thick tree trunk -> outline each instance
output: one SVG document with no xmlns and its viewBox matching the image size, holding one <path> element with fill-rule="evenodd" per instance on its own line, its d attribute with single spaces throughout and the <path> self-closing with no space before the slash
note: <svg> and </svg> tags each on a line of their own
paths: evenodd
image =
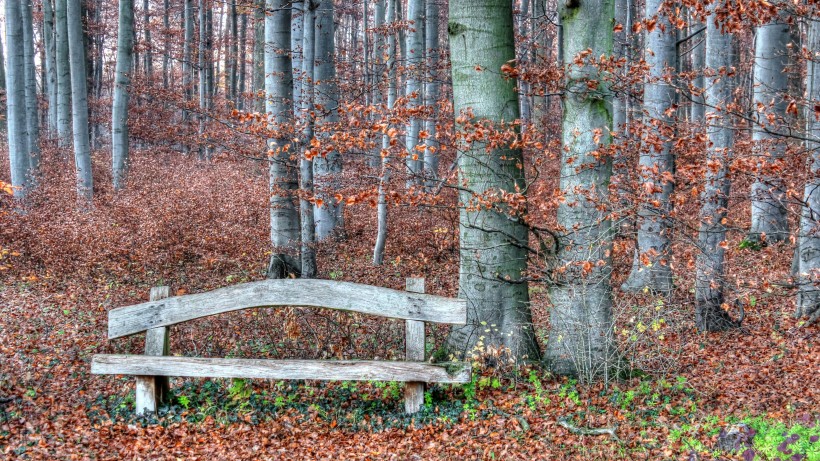
<svg viewBox="0 0 820 461">
<path fill-rule="evenodd" d="M 71 92 L 73 136 L 78 196 L 89 202 L 93 195 L 93 182 L 89 140 L 87 75 L 83 32 L 81 0 L 67 0 L 67 28 L 70 60 Z"/>
<path fill-rule="evenodd" d="M 67 22 L 67 0 L 55 0 L 56 60 L 57 84 L 58 91 L 57 100 L 57 134 L 60 147 L 67 147 L 71 145 L 72 128 L 71 113 L 71 78 Z"/>
<path fill-rule="evenodd" d="M 134 27 L 134 0 L 120 0 L 118 26 L 117 49 L 112 111 L 112 169 L 113 185 L 116 191 L 123 186 L 129 159 L 128 110 L 135 32 Z"/>
<path fill-rule="evenodd" d="M 799 241 L 798 273 L 799 289 L 796 316 L 807 317 L 810 322 L 816 322 L 820 317 L 820 247 L 820 195 L 820 121 L 817 116 L 816 109 L 820 104 L 820 19 L 812 18 L 808 24 L 808 37 L 806 48 L 811 54 L 811 60 L 807 62 L 807 96 L 809 103 L 809 111 L 806 118 L 808 139 L 805 146 L 810 153 L 810 178 L 805 185 L 804 196 L 804 204 L 801 214 Z"/>
<path fill-rule="evenodd" d="M 56 58 L 56 49 L 54 24 L 55 22 L 52 0 L 43 0 L 43 42 L 45 58 L 45 82 L 48 106 L 47 119 L 48 132 L 52 136 L 56 135 L 57 131 L 57 81 Z"/>
<path fill-rule="evenodd" d="M 700 216 L 700 228 L 698 236 L 699 252 L 696 259 L 696 326 L 701 331 L 721 331 L 738 325 L 722 307 L 724 300 L 724 267 L 725 251 L 722 244 L 726 237 L 726 228 L 723 222 L 726 216 L 731 183 L 728 174 L 734 143 L 734 119 L 727 108 L 733 101 L 733 93 L 736 87 L 736 81 L 731 74 L 738 63 L 734 51 L 734 36 L 730 33 L 722 33 L 717 13 L 726 6 L 724 0 L 709 6 L 705 46 L 706 66 L 709 76 L 706 80 L 705 101 L 712 113 L 707 119 L 709 142 L 706 163 L 709 167 L 705 169 L 705 179 Z"/>
<path fill-rule="evenodd" d="M 657 26 L 647 33 L 646 46 L 644 58 L 649 68 L 649 76 L 644 88 L 644 107 L 648 116 L 646 120 L 647 139 L 640 155 L 639 171 L 642 197 L 638 206 L 638 226 L 637 249 L 630 276 L 621 288 L 626 291 L 640 291 L 647 288 L 655 292 L 666 293 L 673 289 L 671 267 L 671 225 L 669 216 L 672 204 L 670 199 L 674 188 L 672 178 L 674 163 L 668 131 L 674 122 L 668 111 L 675 103 L 675 90 L 667 71 L 676 69 L 676 34 L 667 17 L 660 9 L 663 2 L 659 0 L 647 0 L 645 14 L 646 19 L 656 18 Z"/>
<path fill-rule="evenodd" d="M 705 32 L 701 32 L 690 39 L 692 71 L 696 73 L 696 78 L 691 82 L 697 91 L 703 91 L 705 87 L 705 78 L 703 70 L 706 65 L 706 41 Z M 690 122 L 694 124 L 701 124 L 704 120 L 705 109 L 704 102 L 704 95 L 693 94 L 690 111 Z M 690 13 L 690 22 L 689 33 L 693 33 L 701 28 L 702 24 L 698 23 L 694 18 L 694 14 Z M 731 51 L 726 52 L 731 54 Z"/>
<path fill-rule="evenodd" d="M 316 122 L 318 136 L 323 144 L 331 142 L 329 130 L 338 122 L 339 89 L 336 81 L 334 7 L 332 0 L 321 0 L 316 10 L 315 29 L 315 39 L 314 100 L 318 116 Z M 335 149 L 322 156 L 317 156 L 314 160 L 314 183 L 317 198 L 323 202 L 314 208 L 317 239 L 322 240 L 340 232 L 343 228 L 342 218 L 343 206 L 334 196 L 340 186 L 339 182 L 343 167 L 341 155 Z"/>
<path fill-rule="evenodd" d="M 390 136 L 385 132 L 382 136 L 381 155 L 381 171 L 379 181 L 377 203 L 377 235 L 374 247 L 373 264 L 378 266 L 383 263 L 388 231 L 388 221 L 389 205 L 387 201 L 387 192 L 390 181 L 390 167 L 391 153 Z M 392 111 L 396 103 L 397 95 L 396 68 L 396 35 L 391 31 L 387 37 L 386 64 L 388 85 L 387 102 L 387 110 Z M 386 23 L 391 26 L 396 21 L 396 14 L 397 0 L 387 0 Z"/>
<path fill-rule="evenodd" d="M 438 109 L 438 102 L 440 95 L 440 76 L 437 71 L 440 57 L 439 32 L 439 26 L 440 6 L 436 0 L 426 0 L 425 46 L 427 54 L 427 77 L 424 88 L 425 104 L 432 109 L 431 114 L 425 122 L 424 129 L 426 133 L 424 159 L 424 175 L 427 181 L 426 185 L 428 189 L 434 188 L 438 178 L 439 154 L 439 145 L 436 138 L 437 132 L 436 128 Z"/>
<path fill-rule="evenodd" d="M 303 62 L 302 64 L 303 54 L 302 44 L 303 38 L 303 17 L 302 17 L 304 5 L 301 3 L 294 3 L 292 9 L 291 32 L 291 40 L 290 47 L 292 59 L 293 85 L 293 95 L 295 103 L 294 107 L 299 107 L 301 99 L 304 97 L 303 88 L 305 78 L 302 73 Z"/>
<path fill-rule="evenodd" d="M 39 134 L 39 106 L 38 102 L 35 60 L 34 35 L 31 0 L 21 0 L 21 19 L 23 27 L 24 66 L 25 82 L 27 140 L 27 149 L 31 175 L 36 175 L 39 169 L 40 157 Z"/>
<path fill-rule="evenodd" d="M 425 37 L 424 28 L 425 0 L 408 0 L 408 20 L 412 21 L 409 31 L 406 36 L 407 40 L 405 62 L 407 66 L 405 70 L 406 76 L 405 96 L 408 102 L 408 109 L 412 111 L 416 110 L 423 104 L 422 85 L 422 69 L 424 61 Z M 407 189 L 422 182 L 424 156 L 423 151 L 418 151 L 419 139 L 419 134 L 422 124 L 422 120 L 418 115 L 411 116 L 408 121 L 405 144 L 407 148 L 406 165 L 408 177 L 407 182 Z"/>
<path fill-rule="evenodd" d="M 550 315 L 551 330 L 546 356 L 550 369 L 559 374 L 576 376 L 586 381 L 599 377 L 606 378 L 616 359 L 612 330 L 611 253 L 613 234 L 608 215 L 608 186 L 612 169 L 611 159 L 596 154 L 610 142 L 609 128 L 612 124 L 610 93 L 601 70 L 595 64 L 594 57 L 611 55 L 613 45 L 613 33 L 610 25 L 614 17 L 614 2 L 610 0 L 592 0 L 563 6 L 560 13 L 563 27 L 562 47 L 567 60 L 562 131 L 563 153 L 561 163 L 560 189 L 563 196 L 558 212 L 558 225 L 566 232 L 560 237 L 556 278 L 550 293 L 553 305 Z M 590 49 L 592 62 L 577 64 L 575 58 Z M 590 86 L 587 82 L 598 82 L 598 87 Z"/>
<path fill-rule="evenodd" d="M 29 190 L 30 168 L 26 117 L 25 66 L 24 62 L 25 58 L 23 47 L 19 46 L 14 46 L 8 48 L 6 82 L 7 110 L 7 128 L 9 151 L 11 180 L 15 198 L 24 199 Z M 5 5 L 6 31 L 6 44 L 14 43 L 21 44 L 24 38 L 21 1 L 6 0 Z"/>
<path fill-rule="evenodd" d="M 771 168 L 773 164 L 783 159 L 786 148 L 785 139 L 777 134 L 785 132 L 788 83 L 788 74 L 786 70 L 789 63 L 789 46 L 790 40 L 789 25 L 781 18 L 757 28 L 755 39 L 755 50 L 753 111 L 757 119 L 753 127 L 752 137 L 759 160 L 760 170 L 752 187 L 751 195 L 752 209 L 752 220 L 747 239 L 756 242 L 764 241 L 769 243 L 785 241 L 789 235 L 785 187 L 782 176 Z M 769 115 L 774 116 L 773 120 L 769 120 Z"/>
<path fill-rule="evenodd" d="M 485 353 L 495 348 L 508 352 L 517 359 L 539 360 L 540 353 L 535 340 L 529 306 L 528 285 L 521 277 L 527 266 L 528 230 L 520 211 L 513 214 L 502 202 L 491 208 L 476 204 L 478 199 L 496 194 L 513 193 L 524 188 L 523 156 L 521 151 L 504 146 L 490 147 L 484 140 L 461 146 L 459 161 L 460 184 L 465 188 L 459 193 L 460 219 L 460 252 L 459 297 L 468 301 L 467 325 L 453 329 L 448 340 L 448 348 L 462 357 L 479 349 Z M 512 3 L 508 0 L 450 0 L 449 28 L 454 102 L 454 109 L 457 119 L 469 108 L 473 116 L 469 124 L 488 124 L 499 130 L 513 129 L 508 124 L 519 118 L 519 107 L 513 81 L 503 77 L 501 67 L 515 57 Z M 459 122 L 461 131 L 472 129 Z"/>
<path fill-rule="evenodd" d="M 317 268 L 315 253 L 315 244 L 316 238 L 313 205 L 308 198 L 313 196 L 314 192 L 313 181 L 313 162 L 306 154 L 314 135 L 313 129 L 314 123 L 312 111 L 313 107 L 313 83 L 315 52 L 315 10 L 317 6 L 312 0 L 306 0 L 303 11 L 303 40 L 302 44 L 303 56 L 301 72 L 305 79 L 303 83 L 303 94 L 300 104 L 304 125 L 303 138 L 305 146 L 300 159 L 300 185 L 302 197 L 300 199 L 301 237 L 301 265 L 303 278 L 312 278 L 316 276 Z"/>
<path fill-rule="evenodd" d="M 267 276 L 271 278 L 285 278 L 300 275 L 300 258 L 299 253 L 300 231 L 299 214 L 295 204 L 299 172 L 288 148 L 293 121 L 293 78 L 291 57 L 289 52 L 291 45 L 291 12 L 289 0 L 268 0 L 267 5 L 271 13 L 266 18 L 265 34 L 266 38 L 266 50 L 265 59 L 267 116 L 274 135 L 268 142 L 270 201 L 271 241 L 273 249 Z"/>
</svg>

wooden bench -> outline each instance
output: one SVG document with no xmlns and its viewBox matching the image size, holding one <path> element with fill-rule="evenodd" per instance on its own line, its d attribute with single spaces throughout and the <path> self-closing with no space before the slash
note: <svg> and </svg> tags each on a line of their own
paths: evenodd
<svg viewBox="0 0 820 461">
<path fill-rule="evenodd" d="M 98 354 L 92 358 L 91 372 L 95 374 L 136 375 L 136 413 L 155 412 L 159 403 L 168 397 L 168 377 L 297 379 L 314 380 L 368 380 L 405 382 L 405 408 L 408 413 L 416 413 L 422 407 L 425 383 L 468 383 L 472 377 L 469 363 L 425 363 L 425 322 L 461 325 L 466 324 L 466 301 L 424 294 L 424 279 L 409 278 L 404 291 L 339 281 L 284 279 L 247 283 L 198 294 L 169 297 L 169 287 L 155 287 L 151 289 L 149 302 L 110 310 L 108 318 L 108 338 L 112 339 L 145 332 L 145 353 L 141 355 Z M 304 306 L 334 309 L 406 320 L 406 361 L 328 360 L 270 360 L 182 357 L 169 355 L 169 327 L 182 322 L 222 313 L 252 308 Z"/>
</svg>

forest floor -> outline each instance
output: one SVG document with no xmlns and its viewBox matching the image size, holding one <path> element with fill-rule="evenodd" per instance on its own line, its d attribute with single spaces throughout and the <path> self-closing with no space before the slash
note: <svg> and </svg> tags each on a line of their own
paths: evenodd
<svg viewBox="0 0 820 461">
<path fill-rule="evenodd" d="M 128 189 L 116 197 L 101 185 L 93 209 L 78 212 L 71 194 L 73 178 L 55 167 L 29 213 L 6 212 L 0 218 L 0 363 L 0 457 L 26 459 L 820 459 L 820 328 L 803 326 L 792 317 L 794 293 L 773 283 L 757 283 L 742 289 L 747 311 L 742 330 L 703 335 L 694 332 L 686 286 L 676 292 L 683 315 L 674 328 L 655 325 L 661 334 L 633 349 L 634 356 L 651 357 L 658 366 L 644 366 L 609 384 L 583 385 L 530 365 L 479 368 L 471 385 L 431 387 L 420 415 L 404 416 L 401 385 L 395 383 L 172 379 L 173 400 L 154 417 L 133 417 L 134 379 L 90 375 L 89 362 L 95 353 L 140 353 L 142 337 L 106 340 L 107 310 L 146 300 L 150 286 L 170 285 L 174 294 L 192 293 L 263 278 L 267 241 L 264 172 L 224 162 L 204 166 L 137 155 L 132 166 Z M 234 313 L 172 328 L 172 353 L 185 355 L 296 358 L 397 358 L 403 349 L 401 323 L 308 309 L 279 309 Z M 406 276 L 425 276 L 429 293 L 453 296 L 457 285 L 456 212 L 395 206 L 386 264 L 375 269 L 369 263 L 376 214 L 367 205 L 348 208 L 346 239 L 319 247 L 320 277 L 402 288 Z M 736 286 L 763 270 L 780 280 L 787 273 L 791 252 L 786 246 L 730 252 Z M 717 449 L 718 434 L 743 421 L 756 433 L 733 454 Z M 542 342 L 546 336 L 548 300 L 543 286 L 531 286 L 535 322 Z M 431 328 L 431 342 L 441 342 L 447 330 Z M 612 434 L 588 435 L 595 428 L 613 428 Z M 638 297 L 629 303 L 654 305 L 655 300 Z M 629 258 L 623 256 L 617 274 L 628 268 Z M 735 235 L 731 248 L 737 248 L 741 237 Z M 97 185 L 109 180 L 100 174 Z"/>
</svg>

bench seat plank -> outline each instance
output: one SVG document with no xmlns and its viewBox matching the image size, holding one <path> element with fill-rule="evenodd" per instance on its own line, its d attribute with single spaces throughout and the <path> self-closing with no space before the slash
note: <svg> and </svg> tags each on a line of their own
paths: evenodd
<svg viewBox="0 0 820 461">
<path fill-rule="evenodd" d="M 363 381 L 374 380 L 381 381 L 459 383 L 469 383 L 471 378 L 471 366 L 467 363 L 442 363 L 436 364 L 398 361 L 332 360 L 278 360 L 207 358 L 188 357 L 99 354 L 92 357 L 91 374 L 146 375 L 175 377 L 222 378 L 254 378 L 283 380 L 288 379 L 350 381 Z"/>
<path fill-rule="evenodd" d="M 113 309 L 109 312 L 108 325 L 109 340 L 159 327 L 168 326 L 199 318 L 237 310 L 260 307 L 299 306 L 329 308 L 399 319 L 462 325 L 466 322 L 466 300 L 396 290 L 348 282 L 311 279 L 285 279 L 253 282 L 223 288 L 208 292 L 174 297 Z"/>
</svg>

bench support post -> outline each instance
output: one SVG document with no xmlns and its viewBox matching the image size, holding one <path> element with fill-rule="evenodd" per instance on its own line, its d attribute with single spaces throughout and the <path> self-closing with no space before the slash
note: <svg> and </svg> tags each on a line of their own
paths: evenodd
<svg viewBox="0 0 820 461">
<path fill-rule="evenodd" d="M 149 412 L 157 412 L 158 404 L 167 398 L 169 393 L 168 377 L 160 376 L 137 376 L 136 381 L 136 394 L 135 399 L 137 415 Z M 145 355 L 152 356 L 163 356 L 169 354 L 169 327 L 158 327 L 146 331 L 145 348 Z M 151 287 L 150 296 L 150 301 L 155 301 L 169 297 L 170 291 L 169 286 Z"/>
<path fill-rule="evenodd" d="M 425 353 L 425 322 L 416 320 L 406 320 L 406 361 L 414 361 L 423 362 Z M 418 412 L 424 403 L 425 382 L 407 382 L 405 385 L 405 409 L 408 414 L 412 414 Z M 425 282 L 424 278 L 406 278 L 406 291 L 417 293 L 425 293 Z"/>
</svg>

